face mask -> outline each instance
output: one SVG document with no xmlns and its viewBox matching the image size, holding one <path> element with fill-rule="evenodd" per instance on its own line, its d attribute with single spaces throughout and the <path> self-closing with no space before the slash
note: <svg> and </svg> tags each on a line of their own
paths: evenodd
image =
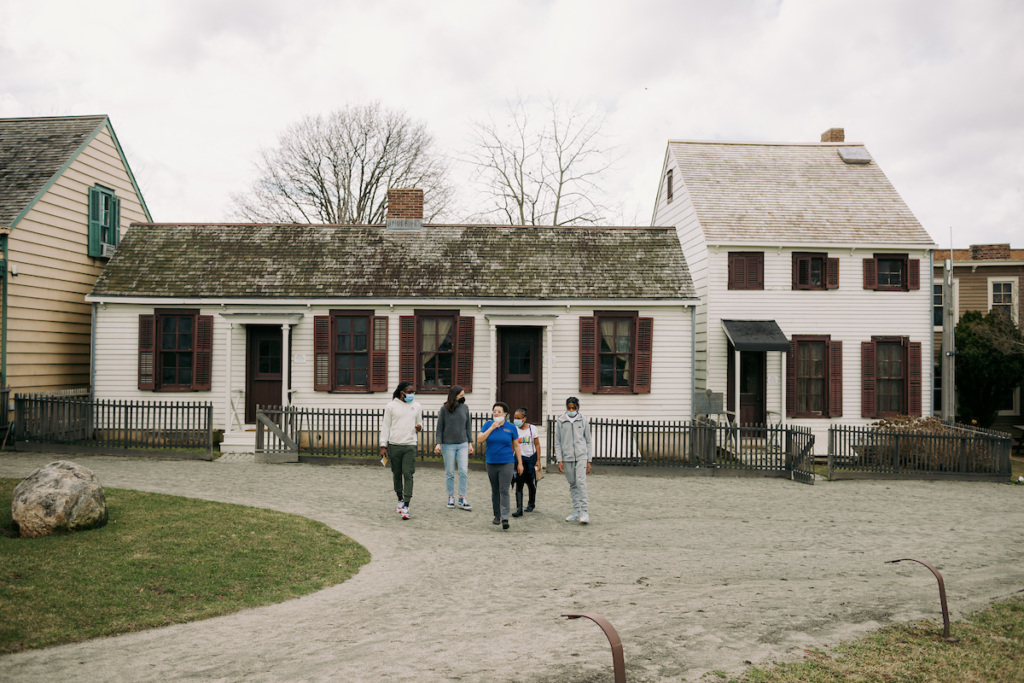
<svg viewBox="0 0 1024 683">
<path fill-rule="evenodd" d="M 575 411 L 567 411 L 567 415 L 570 417 L 576 417 L 577 415 L 577 411 L 573 410 Z"/>
<path fill-rule="evenodd" d="M 496 425 L 500 425 L 504 423 L 505 419 L 505 417 L 503 416 L 499 416 L 494 418 L 494 422 Z"/>
<path fill-rule="evenodd" d="M 465 397 L 460 397 L 457 402 L 460 404 L 464 404 L 465 402 Z"/>
<path fill-rule="evenodd" d="M 517 427 L 522 427 L 524 423 L 524 420 L 520 419 L 515 419 L 514 422 Z"/>
<path fill-rule="evenodd" d="M 415 393 L 407 393 L 405 396 L 405 402 L 410 403 L 414 401 L 415 397 Z"/>
</svg>

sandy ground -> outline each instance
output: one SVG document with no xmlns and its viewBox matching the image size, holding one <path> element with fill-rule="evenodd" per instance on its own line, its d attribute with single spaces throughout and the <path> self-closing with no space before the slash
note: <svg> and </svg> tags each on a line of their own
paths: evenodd
<svg viewBox="0 0 1024 683">
<path fill-rule="evenodd" d="M 591 525 L 566 524 L 570 496 L 563 477 L 550 473 L 539 485 L 538 508 L 504 532 L 491 524 L 488 483 L 483 472 L 470 472 L 471 512 L 445 508 L 443 470 L 420 467 L 410 521 L 401 521 L 395 512 L 389 472 L 377 467 L 162 461 L 89 456 L 66 457 L 91 468 L 104 485 L 272 508 L 317 519 L 365 544 L 373 560 L 348 582 L 300 599 L 205 621 L 1 657 L 0 679 L 10 681 L 99 680 L 396 681 L 611 681 L 611 653 L 599 628 L 590 621 L 560 618 L 564 612 L 587 611 L 606 616 L 621 634 L 629 681 L 696 680 L 710 670 L 740 674 L 747 665 L 802 658 L 805 649 L 826 648 L 892 622 L 941 621 L 936 581 L 924 567 L 911 563 L 887 566 L 886 560 L 911 556 L 933 563 L 944 573 L 952 619 L 1024 590 L 1024 488 L 1005 484 L 853 481 L 804 485 L 777 479 L 669 477 L 596 473 L 590 477 Z M 4 454 L 0 459 L 0 477 L 22 477 L 58 456 L 42 454 Z"/>
</svg>

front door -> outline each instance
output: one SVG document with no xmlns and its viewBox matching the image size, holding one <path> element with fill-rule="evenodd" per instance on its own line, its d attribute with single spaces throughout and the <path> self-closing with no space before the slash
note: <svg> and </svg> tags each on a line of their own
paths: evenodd
<svg viewBox="0 0 1024 683">
<path fill-rule="evenodd" d="M 282 402 L 282 329 L 278 326 L 248 326 L 247 331 L 246 411 L 246 423 L 255 423 L 256 419 L 256 405 L 270 405 L 279 406 Z"/>
<path fill-rule="evenodd" d="M 766 389 L 766 352 L 744 351 L 740 353 L 740 410 L 739 420 L 741 424 L 753 424 L 762 425 L 766 423 L 765 401 Z M 735 368 L 734 360 L 735 356 L 734 349 L 730 343 L 728 353 L 728 394 L 729 410 L 734 406 Z"/>
<path fill-rule="evenodd" d="M 542 380 L 541 345 L 541 327 L 499 327 L 498 332 L 499 356 L 499 373 L 498 400 L 507 403 L 513 412 L 522 406 L 528 409 L 527 421 L 533 424 L 540 424 L 543 419 L 541 401 Z"/>
</svg>

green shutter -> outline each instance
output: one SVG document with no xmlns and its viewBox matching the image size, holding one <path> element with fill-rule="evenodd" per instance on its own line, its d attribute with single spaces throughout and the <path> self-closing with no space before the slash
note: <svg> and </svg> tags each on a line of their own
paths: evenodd
<svg viewBox="0 0 1024 683">
<path fill-rule="evenodd" d="M 91 187 L 89 191 L 88 224 L 88 255 L 92 257 L 99 257 L 101 254 L 101 229 L 102 207 L 102 193 L 100 189 L 96 187 Z"/>
<path fill-rule="evenodd" d="M 111 213 L 110 218 L 112 243 L 115 247 L 119 244 L 120 238 L 120 207 L 121 199 L 115 196 L 111 198 Z"/>
</svg>

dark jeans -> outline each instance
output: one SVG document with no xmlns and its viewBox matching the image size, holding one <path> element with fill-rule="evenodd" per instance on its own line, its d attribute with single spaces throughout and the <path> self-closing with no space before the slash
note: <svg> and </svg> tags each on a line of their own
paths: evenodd
<svg viewBox="0 0 1024 683">
<path fill-rule="evenodd" d="M 524 484 L 528 489 L 528 506 L 535 506 L 536 492 L 536 474 L 537 454 L 531 456 L 523 457 L 522 460 L 524 467 L 524 471 L 522 475 L 518 475 L 515 480 L 517 500 L 517 505 L 522 499 L 522 495 Z"/>
<path fill-rule="evenodd" d="M 394 488 L 398 498 L 408 504 L 413 494 L 413 481 L 417 447 L 413 445 L 401 445 L 388 443 L 387 450 L 393 476 Z"/>
<path fill-rule="evenodd" d="M 491 487 L 493 512 L 495 517 L 504 520 L 510 519 L 510 487 L 515 463 L 507 463 L 497 464 L 487 463 L 487 472 Z"/>
</svg>

